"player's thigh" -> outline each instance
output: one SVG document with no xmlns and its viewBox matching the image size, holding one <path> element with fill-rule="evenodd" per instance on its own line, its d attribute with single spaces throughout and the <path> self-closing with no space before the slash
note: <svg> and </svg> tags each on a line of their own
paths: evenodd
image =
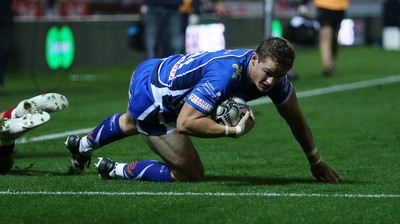
<svg viewBox="0 0 400 224">
<path fill-rule="evenodd" d="M 189 136 L 180 134 L 175 131 L 167 135 L 156 136 L 142 135 L 143 138 L 148 146 L 156 153 L 161 157 L 171 170 L 175 178 L 175 179 L 183 181 L 197 181 L 201 179 L 204 175 L 204 168 L 198 153 L 193 144 Z"/>
</svg>

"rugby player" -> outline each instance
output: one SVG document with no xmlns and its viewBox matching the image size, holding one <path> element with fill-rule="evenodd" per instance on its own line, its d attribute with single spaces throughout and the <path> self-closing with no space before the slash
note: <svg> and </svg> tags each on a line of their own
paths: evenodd
<svg viewBox="0 0 400 224">
<path fill-rule="evenodd" d="M 236 127 L 228 127 L 215 122 L 210 116 L 215 111 L 218 104 L 232 95 L 238 96 L 248 101 L 267 96 L 273 101 L 280 115 L 284 118 L 307 157 L 311 167 L 311 171 L 315 178 L 322 181 L 338 183 L 339 178 L 336 172 L 326 163 L 322 161 L 308 124 L 299 106 L 295 90 L 286 74 L 293 66 L 295 55 L 292 45 L 284 38 L 272 37 L 262 41 L 256 50 L 252 49 L 221 50 L 213 52 L 202 52 L 186 55 L 175 55 L 165 58 L 150 59 L 140 63 L 132 75 L 130 83 L 128 108 L 127 112 L 117 113 L 106 118 L 86 136 L 81 137 L 74 135 L 68 136 L 65 143 L 72 155 L 70 174 L 83 173 L 90 162 L 93 151 L 101 147 L 129 136 L 140 134 L 145 142 L 163 161 L 146 160 L 124 163 L 116 162 L 101 156 L 95 165 L 102 178 L 114 178 L 137 179 L 160 182 L 185 181 L 200 181 L 204 175 L 204 167 L 197 151 L 191 140 L 191 136 L 206 138 L 229 137 L 238 138 L 249 132 L 254 127 L 255 119 L 250 108 Z"/>
</svg>

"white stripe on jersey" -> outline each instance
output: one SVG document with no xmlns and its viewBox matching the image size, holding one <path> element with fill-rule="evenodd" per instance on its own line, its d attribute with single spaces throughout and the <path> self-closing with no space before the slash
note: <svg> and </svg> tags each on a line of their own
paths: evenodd
<svg viewBox="0 0 400 224">
<path fill-rule="evenodd" d="M 249 49 L 242 54 L 241 55 L 229 54 L 230 51 L 227 51 L 225 55 L 218 56 L 210 58 L 210 59 L 202 64 L 188 70 L 180 74 L 174 75 L 172 80 L 172 82 L 170 78 L 167 80 L 171 83 L 165 83 L 161 80 L 160 73 L 164 63 L 167 60 L 163 60 L 159 67 L 157 72 L 158 74 L 158 79 L 159 83 L 167 87 L 171 87 L 175 78 L 178 78 L 186 75 L 187 74 L 197 70 L 205 66 L 212 61 L 228 57 L 232 57 L 241 58 L 249 52 L 254 51 L 253 49 Z M 178 70 L 182 68 L 182 66 L 187 65 L 188 65 L 198 58 L 199 58 L 206 54 L 211 52 L 200 52 L 194 54 L 182 56 L 173 67 L 178 67 Z M 183 58 L 186 60 L 181 60 Z"/>
<path fill-rule="evenodd" d="M 147 117 L 149 113 L 153 111 L 158 105 L 157 106 L 155 102 L 153 105 L 152 105 L 148 108 L 141 114 L 140 115 L 138 118 L 138 120 L 143 120 Z"/>
</svg>

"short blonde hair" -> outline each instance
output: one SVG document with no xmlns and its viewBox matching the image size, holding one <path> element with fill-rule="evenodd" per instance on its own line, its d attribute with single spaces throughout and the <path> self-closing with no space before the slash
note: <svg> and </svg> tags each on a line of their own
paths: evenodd
<svg viewBox="0 0 400 224">
<path fill-rule="evenodd" d="M 270 37 L 265 39 L 261 42 L 256 50 L 259 60 L 260 61 L 265 62 L 268 58 L 275 62 L 279 66 L 289 70 L 292 68 L 295 60 L 295 55 L 293 46 L 290 42 L 283 38 L 275 37 Z"/>
</svg>

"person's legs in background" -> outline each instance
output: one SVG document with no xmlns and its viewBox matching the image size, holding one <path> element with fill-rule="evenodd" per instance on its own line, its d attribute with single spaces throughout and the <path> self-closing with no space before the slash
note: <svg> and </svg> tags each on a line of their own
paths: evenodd
<svg viewBox="0 0 400 224">
<path fill-rule="evenodd" d="M 331 76 L 335 75 L 336 71 L 336 61 L 338 54 L 339 49 L 338 36 L 339 31 L 341 22 L 344 17 L 344 11 L 336 11 L 318 8 L 318 20 L 320 24 L 321 28 L 319 35 L 319 46 L 321 61 L 323 69 L 323 74 L 327 76 Z"/>
<path fill-rule="evenodd" d="M 159 25 L 158 6 L 148 6 L 144 20 L 145 30 L 145 47 L 146 55 L 148 59 L 151 59 L 156 57 L 156 50 L 157 42 L 160 30 Z"/>
<path fill-rule="evenodd" d="M 7 69 L 8 64 L 11 50 L 11 44 L 12 36 L 11 38 L 12 32 L 12 23 L 2 22 L 0 20 L 0 95 L 4 90 L 4 76 Z"/>
</svg>

